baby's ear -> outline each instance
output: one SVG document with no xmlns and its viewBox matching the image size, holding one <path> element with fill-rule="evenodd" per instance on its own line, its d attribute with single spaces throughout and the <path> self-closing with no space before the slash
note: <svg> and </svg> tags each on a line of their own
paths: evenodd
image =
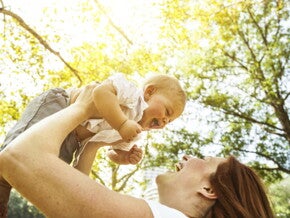
<svg viewBox="0 0 290 218">
<path fill-rule="evenodd" d="M 144 97 L 145 101 L 148 101 L 153 94 L 155 93 L 156 89 L 156 87 L 152 85 L 147 85 L 149 86 L 146 86 L 144 93 Z"/>
<path fill-rule="evenodd" d="M 199 189 L 199 193 L 203 195 L 205 197 L 209 199 L 217 199 L 217 196 L 213 189 L 210 187 L 202 187 L 200 191 Z"/>
</svg>

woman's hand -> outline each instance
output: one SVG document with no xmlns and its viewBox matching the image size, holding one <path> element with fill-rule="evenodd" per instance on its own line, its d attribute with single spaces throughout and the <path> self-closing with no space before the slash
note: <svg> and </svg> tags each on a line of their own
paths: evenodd
<svg viewBox="0 0 290 218">
<path fill-rule="evenodd" d="M 92 118 L 97 115 L 97 110 L 94 104 L 93 97 L 93 91 L 98 84 L 94 83 L 89 84 L 81 88 L 79 95 L 77 96 L 75 101 L 74 104 L 76 104 L 80 106 L 84 111 L 87 117 L 87 119 Z"/>
</svg>

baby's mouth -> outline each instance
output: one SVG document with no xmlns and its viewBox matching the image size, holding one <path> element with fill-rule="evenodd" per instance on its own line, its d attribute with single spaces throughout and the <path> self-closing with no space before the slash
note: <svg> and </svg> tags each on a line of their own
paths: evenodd
<svg viewBox="0 0 290 218">
<path fill-rule="evenodd" d="M 151 128 L 158 127 L 159 127 L 159 121 L 155 118 L 154 117 L 151 123 Z"/>
</svg>

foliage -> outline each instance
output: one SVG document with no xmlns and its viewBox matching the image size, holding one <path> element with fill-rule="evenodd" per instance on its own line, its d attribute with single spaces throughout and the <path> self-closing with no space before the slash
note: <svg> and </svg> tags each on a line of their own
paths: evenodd
<svg viewBox="0 0 290 218">
<path fill-rule="evenodd" d="M 290 178 L 289 176 L 285 178 L 280 182 L 270 186 L 270 193 L 272 197 L 272 203 L 274 204 L 275 212 L 277 215 L 277 217 L 285 218 L 290 216 L 290 198 L 289 200 L 290 192 Z"/>
<path fill-rule="evenodd" d="M 281 179 L 281 172 L 290 173 L 287 163 L 287 151 L 290 147 L 289 93 L 290 95 L 289 84 L 290 77 L 289 70 L 289 27 L 286 23 L 289 16 L 289 2 L 285 1 L 222 1 L 218 0 L 202 1 L 184 1 L 166 0 L 163 6 L 164 23 L 162 35 L 166 42 L 163 53 L 174 53 L 180 61 L 169 66 L 176 74 L 184 73 L 183 77 L 186 81 L 186 86 L 189 97 L 204 106 L 204 110 L 211 109 L 211 114 L 206 117 L 209 129 L 208 133 L 214 138 L 206 144 L 220 147 L 220 155 L 232 154 L 245 158 L 252 157 L 250 163 L 266 179 L 270 182 L 276 179 Z M 180 134 L 188 135 L 182 130 Z"/>
<path fill-rule="evenodd" d="M 36 208 L 24 198 L 17 192 L 13 190 L 12 191 L 10 196 L 9 203 L 8 218 L 44 218 L 45 216 L 40 212 L 39 212 L 37 208 Z"/>
<path fill-rule="evenodd" d="M 253 166 L 269 185 L 283 178 L 284 173 L 289 174 L 290 125 L 289 116 L 289 83 L 290 79 L 289 68 L 289 26 L 286 21 L 289 17 L 289 2 L 285 0 L 263 0 L 259 1 L 249 0 L 203 0 L 189 1 L 168 0 L 156 1 L 155 7 L 161 9 L 160 19 L 156 25 L 160 26 L 160 35 L 149 43 L 138 41 L 138 37 L 146 32 L 139 26 L 123 31 L 113 23 L 108 21 L 108 16 L 91 1 L 65 0 L 63 6 L 48 4 L 43 10 L 39 19 L 31 19 L 19 10 L 19 14 L 29 26 L 37 32 L 43 41 L 39 40 L 32 35 L 12 17 L 7 16 L 2 20 L 6 27 L 0 30 L 1 63 L 0 110 L 1 136 L 5 135 L 8 127 L 18 118 L 30 99 L 42 91 L 57 86 L 65 88 L 84 85 L 92 81 L 102 81 L 115 72 L 120 71 L 132 78 L 137 75 L 145 76 L 148 72 L 173 74 L 183 83 L 189 98 L 185 112 L 178 123 L 175 122 L 163 131 L 155 131 L 148 134 L 142 145 L 145 149 L 145 157 L 140 165 L 120 167 L 108 162 L 103 151 L 98 152 L 91 176 L 114 190 L 126 193 L 131 191 L 136 184 L 145 189 L 148 181 L 139 173 L 159 167 L 174 168 L 174 164 L 185 153 L 201 157 L 208 155 L 226 156 L 230 154 L 237 156 L 240 160 Z M 285 199 L 283 190 L 276 190 L 274 201 L 279 202 Z M 86 41 L 73 38 L 70 31 L 77 35 L 81 35 Z M 44 46 L 43 40 L 57 52 L 53 53 Z M 274 204 L 278 215 L 284 208 L 280 210 L 279 203 Z M 69 32 L 65 32 L 67 25 L 71 25 Z M 65 61 L 59 59 L 64 56 Z M 40 24 L 35 21 L 41 20 Z"/>
</svg>

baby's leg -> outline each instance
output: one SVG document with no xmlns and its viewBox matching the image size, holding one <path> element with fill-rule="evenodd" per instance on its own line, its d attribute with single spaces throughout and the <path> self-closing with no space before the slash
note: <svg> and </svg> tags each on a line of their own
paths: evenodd
<svg viewBox="0 0 290 218">
<path fill-rule="evenodd" d="M 91 171 L 92 166 L 97 152 L 99 147 L 95 144 L 90 142 L 85 147 L 82 153 L 79 157 L 78 161 L 74 162 L 74 167 L 82 172 L 87 175 L 89 175 Z"/>
<path fill-rule="evenodd" d="M 116 149 L 110 149 L 107 154 L 110 159 L 111 160 L 116 163 L 119 164 L 125 165 L 130 164 L 134 164 L 134 165 L 140 162 L 142 158 L 143 153 L 142 149 L 141 149 L 135 145 L 128 151 L 127 151 Z"/>
<path fill-rule="evenodd" d="M 9 198 L 11 189 L 11 187 L 0 175 L 0 218 L 5 218 L 7 217 L 8 205 Z"/>
<path fill-rule="evenodd" d="M 30 128 L 30 127 L 34 125 L 44 118 L 49 116 L 68 106 L 68 97 L 65 91 L 61 89 L 55 88 L 43 93 L 32 100 L 25 109 L 20 118 L 17 122 L 10 130 L 7 134 L 3 144 L 0 148 L 1 152 L 5 147 L 9 146 L 11 142 L 23 132 Z M 11 187 L 0 175 L 0 218 L 6 217 L 7 211 L 8 206 L 7 205 L 9 199 Z"/>
</svg>

